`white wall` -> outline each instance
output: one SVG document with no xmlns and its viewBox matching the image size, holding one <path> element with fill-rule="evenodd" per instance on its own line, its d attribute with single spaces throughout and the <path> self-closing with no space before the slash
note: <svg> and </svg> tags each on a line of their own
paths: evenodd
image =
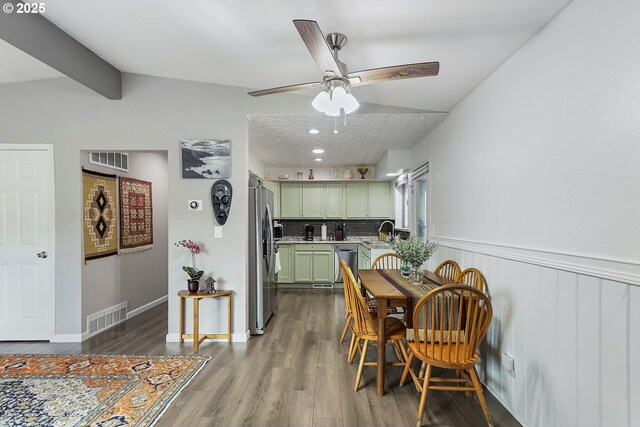
<svg viewBox="0 0 640 427">
<path fill-rule="evenodd" d="M 453 257 L 465 267 L 476 266 L 485 272 L 496 313 L 484 357 L 486 382 L 522 422 L 532 426 L 640 426 L 640 371 L 634 362 L 640 348 L 638 317 L 640 310 L 640 144 L 640 62 L 638 58 L 640 2 L 575 0 L 552 22 L 506 62 L 453 110 L 448 118 L 413 150 L 414 166 L 430 160 L 430 218 L 442 247 L 434 261 Z M 515 377 L 500 369 L 500 353 L 512 353 L 516 362 Z"/>
<path fill-rule="evenodd" d="M 168 176 L 166 152 L 129 152 L 129 172 L 119 171 L 88 163 L 88 151 L 81 154 L 81 165 L 90 170 L 145 180 L 152 183 L 153 227 L 154 241 L 153 248 L 139 252 L 125 253 L 120 255 L 90 260 L 82 265 L 82 319 L 86 319 L 88 315 L 126 301 L 130 312 L 167 296 L 168 271 L 156 266 L 166 266 L 168 262 Z M 86 323 L 83 323 L 83 328 L 86 333 Z"/>
<path fill-rule="evenodd" d="M 256 99 L 246 95 L 246 90 L 242 88 L 125 74 L 123 81 L 123 99 L 118 101 L 107 100 L 66 78 L 0 85 L 0 141 L 7 143 L 54 143 L 56 203 L 56 334 L 79 334 L 83 331 L 81 272 L 82 247 L 80 150 L 100 150 L 145 151 L 166 150 L 168 166 L 168 232 L 169 252 L 168 257 L 169 333 L 177 333 L 178 323 L 177 290 L 187 287 L 181 266 L 189 261 L 187 253 L 171 245 L 181 239 L 193 239 L 203 243 L 205 250 L 197 262 L 218 279 L 223 288 L 234 290 L 234 332 L 242 336 L 247 329 L 246 294 L 247 210 L 248 131 L 246 115 L 250 113 L 304 114 L 311 113 L 310 99 L 304 96 L 286 95 Z M 206 137 L 232 140 L 232 176 L 230 181 L 234 187 L 233 207 L 221 239 L 213 239 L 213 216 L 208 196 L 213 182 L 207 179 L 181 179 L 179 139 Z M 224 329 L 222 318 L 227 313 L 203 305 L 201 327 L 204 332 Z M 206 205 L 202 212 L 186 212 L 187 199 L 202 199 Z"/>
</svg>

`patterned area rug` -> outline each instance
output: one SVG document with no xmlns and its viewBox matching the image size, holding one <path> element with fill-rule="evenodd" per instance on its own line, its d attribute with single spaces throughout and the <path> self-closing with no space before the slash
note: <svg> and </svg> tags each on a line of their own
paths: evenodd
<svg viewBox="0 0 640 427">
<path fill-rule="evenodd" d="M 123 355 L 0 355 L 0 426 L 53 426 L 57 427 L 76 426 L 114 427 L 121 426 L 152 426 L 187 384 L 203 367 L 210 358 L 201 356 L 145 356 Z"/>
</svg>

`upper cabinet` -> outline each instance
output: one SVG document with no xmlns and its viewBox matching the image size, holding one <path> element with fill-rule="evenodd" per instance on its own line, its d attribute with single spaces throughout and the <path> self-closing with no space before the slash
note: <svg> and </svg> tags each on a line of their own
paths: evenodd
<svg viewBox="0 0 640 427">
<path fill-rule="evenodd" d="M 288 184 L 281 184 L 280 189 L 280 204 L 281 202 L 280 213 L 282 218 L 300 218 L 302 214 L 301 204 L 302 205 L 302 184 Z"/>
<path fill-rule="evenodd" d="M 323 218 L 325 214 L 325 192 L 324 185 L 320 183 L 315 183 L 313 184 L 302 184 L 302 217 L 307 218 Z"/>
<path fill-rule="evenodd" d="M 391 188 L 389 182 L 376 182 L 367 184 L 368 188 L 367 192 L 368 198 L 368 218 L 389 218 L 391 215 Z"/>
<path fill-rule="evenodd" d="M 325 218 L 344 218 L 344 203 L 343 205 L 344 190 L 343 192 L 344 185 L 340 183 L 327 183 L 325 186 Z"/>
<path fill-rule="evenodd" d="M 271 181 L 263 181 L 263 186 L 268 189 L 272 191 L 274 195 L 274 199 L 273 214 L 274 218 L 280 218 L 280 187 L 279 183 Z"/>
<path fill-rule="evenodd" d="M 387 219 L 391 217 L 391 187 L 389 182 L 365 182 L 329 183 L 290 183 L 282 182 L 280 186 L 279 197 L 280 201 L 279 218 L 348 219 Z"/>
<path fill-rule="evenodd" d="M 346 206 L 347 218 L 390 218 L 391 210 L 391 205 L 390 184 L 387 182 L 373 182 L 369 183 L 346 183 Z"/>
<path fill-rule="evenodd" d="M 368 207 L 367 204 L 367 183 L 346 183 L 346 218 L 367 218 Z"/>
</svg>

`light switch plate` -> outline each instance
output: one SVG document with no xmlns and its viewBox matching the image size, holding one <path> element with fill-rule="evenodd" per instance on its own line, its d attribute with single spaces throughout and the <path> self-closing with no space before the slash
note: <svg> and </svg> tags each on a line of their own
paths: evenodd
<svg viewBox="0 0 640 427">
<path fill-rule="evenodd" d="M 502 366 L 509 372 L 514 372 L 515 366 L 514 360 L 512 356 L 506 353 L 502 353 Z"/>
<path fill-rule="evenodd" d="M 222 238 L 222 226 L 214 226 L 214 238 Z"/>
<path fill-rule="evenodd" d="M 188 200 L 188 202 L 187 207 L 189 211 L 202 211 L 202 200 Z"/>
</svg>

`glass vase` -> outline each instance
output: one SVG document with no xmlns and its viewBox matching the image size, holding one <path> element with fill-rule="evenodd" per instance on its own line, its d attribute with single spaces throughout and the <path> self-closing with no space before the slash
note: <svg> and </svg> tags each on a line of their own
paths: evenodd
<svg viewBox="0 0 640 427">
<path fill-rule="evenodd" d="M 399 269 L 402 277 L 407 280 L 411 278 L 412 274 L 412 269 L 410 265 L 406 263 L 405 263 L 401 265 Z"/>
<path fill-rule="evenodd" d="M 423 280 L 423 275 L 421 266 L 415 267 L 415 265 L 412 269 L 412 273 L 411 277 L 413 282 L 413 284 L 422 284 Z"/>
</svg>

